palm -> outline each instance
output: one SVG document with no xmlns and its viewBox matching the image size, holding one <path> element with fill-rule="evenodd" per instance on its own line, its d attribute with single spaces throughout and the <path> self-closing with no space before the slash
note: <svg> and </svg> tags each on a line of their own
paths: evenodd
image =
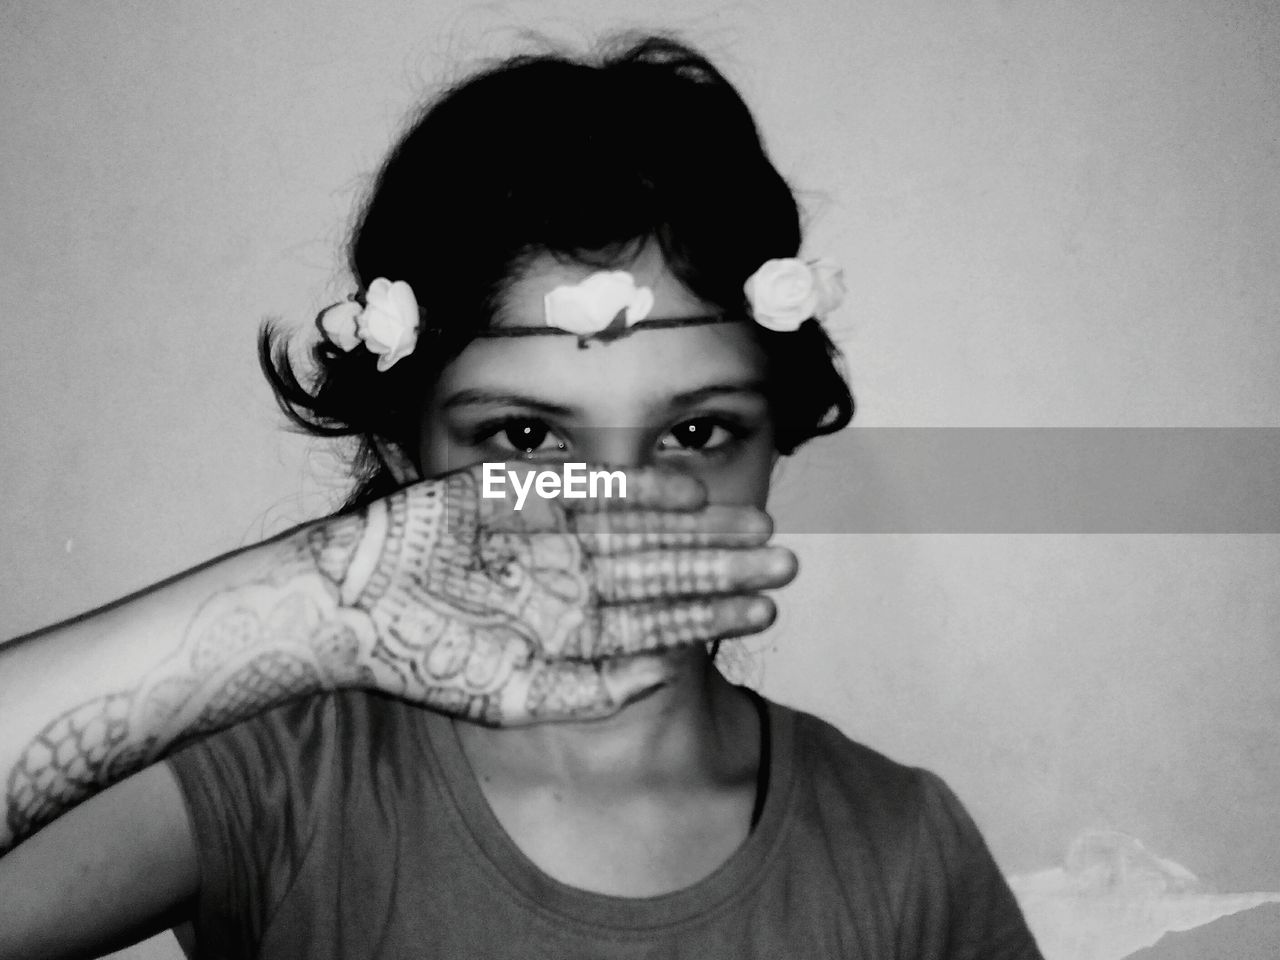
<svg viewBox="0 0 1280 960">
<path fill-rule="evenodd" d="M 654 549 L 684 544 L 684 554 L 704 561 L 698 569 L 729 569 L 727 550 L 698 549 L 715 537 L 699 530 L 688 507 L 657 515 L 644 500 L 631 515 L 574 511 L 561 502 L 531 499 L 520 512 L 508 502 L 481 498 L 474 468 L 401 491 L 386 501 L 388 559 L 359 601 L 376 628 L 369 658 L 373 685 L 450 713 L 493 724 L 610 714 L 637 689 L 662 679 L 666 669 L 656 657 L 637 656 L 657 649 L 761 628 L 744 622 L 743 597 L 688 600 L 693 593 L 728 594 L 738 590 L 727 573 L 692 586 L 679 586 L 680 551 Z M 640 549 L 622 557 L 611 529 L 643 517 L 651 531 L 625 540 Z M 758 535 L 738 554 L 760 553 Z M 726 603 L 738 602 L 737 614 L 730 617 Z M 769 585 L 756 574 L 750 588 Z M 657 576 L 662 563 L 668 567 L 666 578 Z"/>
</svg>

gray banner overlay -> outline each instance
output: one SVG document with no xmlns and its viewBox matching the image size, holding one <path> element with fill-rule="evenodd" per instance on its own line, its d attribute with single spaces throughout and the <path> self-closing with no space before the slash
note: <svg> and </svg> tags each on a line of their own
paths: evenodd
<svg viewBox="0 0 1280 960">
<path fill-rule="evenodd" d="M 1078 533 L 1257 534 L 1280 533 L 1280 428 L 854 428 L 814 441 L 777 465 L 769 508 L 781 533 Z M 634 458 L 654 445 L 650 430 L 627 428 L 595 429 L 585 439 L 578 430 L 564 456 L 569 461 L 584 462 L 578 450 L 629 450 Z M 698 473 L 699 456 L 673 457 L 657 454 L 652 460 Z M 562 463 L 540 457 L 525 467 L 559 472 Z M 459 450 L 455 468 L 470 462 Z M 590 469 L 600 469 L 600 462 L 586 461 Z"/>
<path fill-rule="evenodd" d="M 852 428 L 801 449 L 783 472 L 771 504 L 782 531 L 800 533 L 1280 533 L 1280 428 Z"/>
</svg>

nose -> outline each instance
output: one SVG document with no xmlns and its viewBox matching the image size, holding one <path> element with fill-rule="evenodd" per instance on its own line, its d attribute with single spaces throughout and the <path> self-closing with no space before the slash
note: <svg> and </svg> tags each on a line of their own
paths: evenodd
<svg viewBox="0 0 1280 960">
<path fill-rule="evenodd" d="M 630 468 L 650 466 L 654 462 L 656 444 L 650 430 L 637 427 L 594 427 L 580 431 L 574 438 L 574 448 L 580 459 L 592 463 L 615 467 Z"/>
</svg>

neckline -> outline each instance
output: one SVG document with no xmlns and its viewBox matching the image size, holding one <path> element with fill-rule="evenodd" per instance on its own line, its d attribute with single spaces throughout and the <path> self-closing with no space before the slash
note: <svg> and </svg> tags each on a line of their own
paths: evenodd
<svg viewBox="0 0 1280 960">
<path fill-rule="evenodd" d="M 617 931 L 644 931 L 701 918 L 754 888 L 778 848 L 793 795 L 793 716 L 786 710 L 743 687 L 767 713 L 767 742 L 762 745 L 762 773 L 767 786 L 757 823 L 738 849 L 710 875 L 686 888 L 650 897 L 621 897 L 579 889 L 552 878 L 527 857 L 502 826 L 485 797 L 464 751 L 453 719 L 437 714 L 427 714 L 427 743 L 440 766 L 445 794 L 475 856 L 475 862 L 533 910 L 552 913 L 575 923 L 607 927 Z"/>
</svg>

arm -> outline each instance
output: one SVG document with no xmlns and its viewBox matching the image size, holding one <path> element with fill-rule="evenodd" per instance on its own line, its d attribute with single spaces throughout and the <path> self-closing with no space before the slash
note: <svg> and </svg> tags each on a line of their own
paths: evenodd
<svg viewBox="0 0 1280 960">
<path fill-rule="evenodd" d="M 336 607 L 315 562 L 308 562 L 303 531 L 230 555 L 91 615 L 16 641 L 0 649 L 0 767 L 6 815 L 0 826 L 0 850 L 7 850 L 85 798 L 149 764 L 182 739 L 225 726 L 290 697 L 318 688 L 330 674 L 316 646 L 295 632 L 285 635 L 267 628 L 273 610 L 291 603 L 333 616 Z"/>
<path fill-rule="evenodd" d="M 301 695 L 348 685 L 377 689 L 461 716 L 496 724 L 609 714 L 637 692 L 664 679 L 657 660 L 633 655 L 662 647 L 754 632 L 771 621 L 772 607 L 746 592 L 786 583 L 795 567 L 783 552 L 760 547 L 769 532 L 756 510 L 701 508 L 701 489 L 687 477 L 636 474 L 626 509 L 587 500 L 573 507 L 541 500 L 518 514 L 505 502 L 480 499 L 477 469 L 404 489 L 363 511 L 322 521 L 218 560 L 86 617 L 0 647 L 0 778 L 5 802 L 0 852 L 10 849 L 79 802 L 157 760 L 176 745 Z"/>
<path fill-rule="evenodd" d="M 201 882 L 195 844 L 181 793 L 168 764 L 155 764 L 92 797 L 0 860 L 0 960 L 67 960 L 99 956 L 124 947 L 180 923 Z"/>
</svg>

